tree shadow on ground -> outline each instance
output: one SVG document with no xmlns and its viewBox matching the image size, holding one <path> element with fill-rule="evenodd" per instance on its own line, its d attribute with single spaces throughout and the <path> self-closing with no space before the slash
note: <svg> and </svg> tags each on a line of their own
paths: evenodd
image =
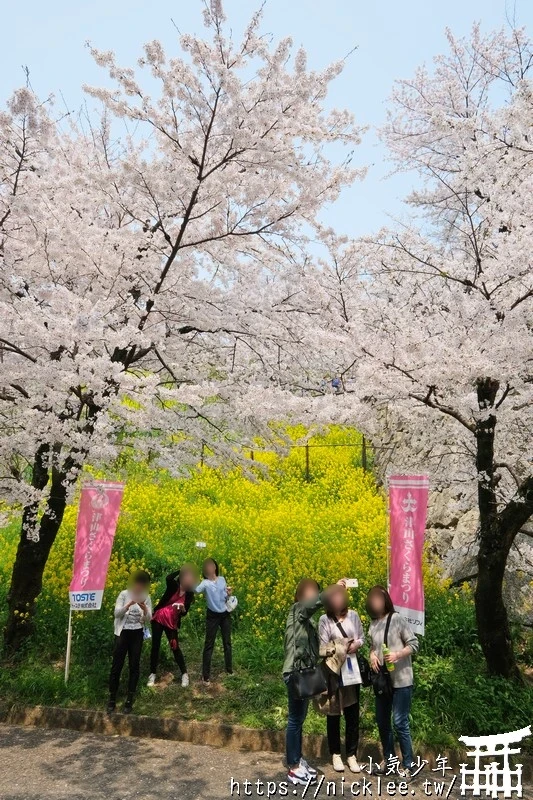
<svg viewBox="0 0 533 800">
<path fill-rule="evenodd" d="M 87 734 L 66 730 L 9 727 L 0 725 L 0 800 L 225 800 L 229 798 L 266 797 L 269 786 L 273 797 L 283 796 L 279 785 L 287 779 L 280 755 L 269 753 L 239 752 L 166 740 Z M 350 787 L 352 781 L 367 779 L 369 775 L 335 774 L 329 765 L 324 765 L 324 775 L 318 774 L 322 784 L 318 792 L 314 786 L 304 793 L 305 787 L 288 786 L 285 795 L 292 798 L 353 797 Z M 429 796 L 424 792 L 423 780 L 438 777 L 429 772 L 425 772 L 409 786 L 408 796 L 416 799 Z M 389 793 L 384 780 L 379 795 L 377 781 L 373 777 L 370 797 L 400 797 L 399 792 Z M 459 779 L 447 800 L 459 798 Z M 524 798 L 533 800 L 532 788 L 524 786 Z M 358 796 L 365 796 L 361 789 Z"/>
</svg>

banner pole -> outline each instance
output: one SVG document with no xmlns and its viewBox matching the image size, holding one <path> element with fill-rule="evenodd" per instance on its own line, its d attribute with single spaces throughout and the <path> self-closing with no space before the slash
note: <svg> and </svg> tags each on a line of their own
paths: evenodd
<svg viewBox="0 0 533 800">
<path fill-rule="evenodd" d="M 390 488 L 387 484 L 387 546 L 386 550 L 387 570 L 387 583 L 386 585 L 387 591 L 390 591 L 390 564 L 391 542 L 391 525 L 390 502 Z"/>
<path fill-rule="evenodd" d="M 69 611 L 69 621 L 68 625 L 67 646 L 66 650 L 65 673 L 65 685 L 68 681 L 69 675 L 71 653 L 72 635 L 72 609 L 70 606 Z"/>
</svg>

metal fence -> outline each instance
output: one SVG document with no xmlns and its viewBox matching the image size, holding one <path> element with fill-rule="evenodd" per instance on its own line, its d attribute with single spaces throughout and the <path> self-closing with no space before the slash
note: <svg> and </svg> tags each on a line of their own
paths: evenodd
<svg viewBox="0 0 533 800">
<path fill-rule="evenodd" d="M 311 451 L 316 448 L 324 449 L 329 448 L 349 448 L 354 449 L 360 452 L 361 468 L 366 471 L 372 468 L 374 457 L 374 448 L 363 434 L 360 443 L 315 443 L 297 444 L 289 446 L 289 450 L 294 450 L 303 449 L 305 452 L 305 467 L 304 465 L 305 478 L 307 481 L 311 480 L 312 472 L 312 458 Z M 249 452 L 251 461 L 255 460 L 256 451 L 250 448 Z"/>
</svg>

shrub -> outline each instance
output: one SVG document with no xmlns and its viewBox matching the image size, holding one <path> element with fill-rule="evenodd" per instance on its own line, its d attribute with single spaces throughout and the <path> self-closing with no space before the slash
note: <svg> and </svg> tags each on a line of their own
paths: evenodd
<svg viewBox="0 0 533 800">
<path fill-rule="evenodd" d="M 61 679 L 68 617 L 68 588 L 71 576 L 77 508 L 76 502 L 68 508 L 45 572 L 43 590 L 38 602 L 36 634 L 19 668 L 0 673 L 0 691 L 4 696 L 28 702 L 55 702 L 90 706 L 101 703 L 105 692 L 112 638 L 112 610 L 117 593 L 125 587 L 131 572 L 143 567 L 153 575 L 152 599 L 161 595 L 165 575 L 187 560 L 200 564 L 206 554 L 214 556 L 240 601 L 234 624 L 235 661 L 239 673 L 229 680 L 214 712 L 208 699 L 196 696 L 186 701 L 171 688 L 164 697 L 143 690 L 138 707 L 147 713 L 172 713 L 179 698 L 180 713 L 191 718 L 209 718 L 216 715 L 245 724 L 282 727 L 286 719 L 285 694 L 280 677 L 284 621 L 298 581 L 308 574 L 325 586 L 341 577 L 358 577 L 359 589 L 353 593 L 353 606 L 363 612 L 365 593 L 372 584 L 386 582 L 387 522 L 385 497 L 370 474 L 361 468 L 360 434 L 333 427 L 327 434 L 312 440 L 309 476 L 306 472 L 305 448 L 295 448 L 284 458 L 256 451 L 252 479 L 236 468 L 230 471 L 201 467 L 187 479 L 176 480 L 145 465 L 122 463 L 106 474 L 108 478 L 126 477 L 126 490 L 110 564 L 102 611 L 75 613 L 72 678 L 66 689 Z M 440 747 L 456 745 L 458 735 L 517 729 L 529 723 L 533 714 L 533 692 L 486 676 L 476 633 L 472 596 L 468 587 L 454 588 L 440 578 L 437 568 L 425 565 L 426 631 L 415 665 L 416 683 L 412 728 L 418 741 Z M 203 634 L 204 602 L 195 603 L 182 629 L 186 653 L 194 669 L 199 669 Z M 4 606 L 19 530 L 13 522 L 0 530 L 0 609 Z M 371 692 L 363 693 L 363 727 L 367 734 L 376 737 Z M 306 724 L 309 731 L 324 730 L 323 719 L 311 713 Z M 524 658 L 531 661 L 531 644 L 524 643 Z M 206 551 L 195 548 L 198 540 L 207 542 Z M 163 650 L 164 663 L 171 667 L 170 655 Z M 269 464 L 268 474 L 260 465 Z"/>
</svg>

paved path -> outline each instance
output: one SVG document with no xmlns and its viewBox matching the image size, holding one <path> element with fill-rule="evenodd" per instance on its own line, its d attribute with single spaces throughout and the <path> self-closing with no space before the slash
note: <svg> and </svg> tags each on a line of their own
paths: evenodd
<svg viewBox="0 0 533 800">
<path fill-rule="evenodd" d="M 242 753 L 168 741 L 85 734 L 70 731 L 0 726 L 0 800 L 164 800 L 225 800 L 231 797 L 267 797 L 269 790 L 272 797 L 302 798 L 303 786 L 293 793 L 293 786 L 282 788 L 286 776 L 279 756 L 271 754 Z M 326 766 L 325 777 L 318 797 L 353 797 L 350 786 L 352 776 L 348 772 L 342 796 L 342 781 Z M 437 777 L 429 772 L 409 785 L 408 796 L 418 798 L 433 796 L 423 793 L 422 780 Z M 375 777 L 369 789 L 360 792 L 359 797 L 400 797 L 399 793 L 392 794 L 383 787 L 379 795 Z M 315 788 L 310 788 L 305 797 L 309 800 L 315 796 Z M 460 795 L 454 789 L 449 800 Z M 258 786 L 252 785 L 258 780 L 264 782 Z M 231 778 L 236 782 L 231 791 Z M 533 796 L 525 790 L 524 797 Z M 335 795 L 332 787 L 335 780 Z"/>
</svg>

